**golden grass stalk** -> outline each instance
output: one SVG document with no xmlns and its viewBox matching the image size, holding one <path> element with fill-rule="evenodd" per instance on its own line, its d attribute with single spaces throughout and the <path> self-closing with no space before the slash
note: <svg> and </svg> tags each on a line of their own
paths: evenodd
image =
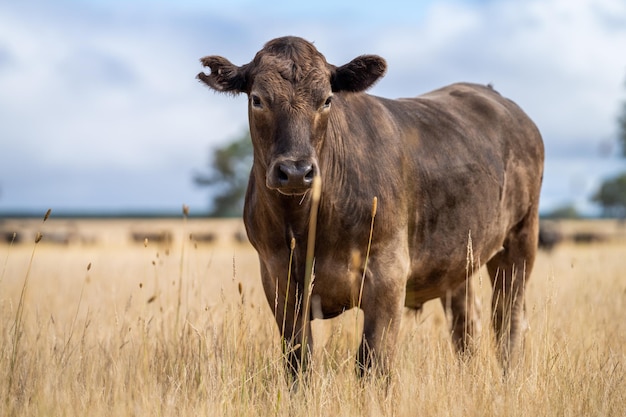
<svg viewBox="0 0 626 417">
<path fill-rule="evenodd" d="M 475 313 L 474 294 L 470 291 L 471 279 L 475 272 L 473 247 L 473 243 L 471 235 L 471 230 L 469 230 L 466 251 L 466 259 L 465 300 L 465 304 L 467 307 L 469 316 L 472 317 Z M 474 335 L 473 329 L 469 327 L 474 325 L 471 319 L 466 319 L 464 324 L 463 339 L 463 346 L 468 346 L 468 343 L 474 343 L 474 340 L 468 340 L 470 334 Z M 451 310 L 451 305 L 446 305 L 447 312 Z M 451 302 L 450 297 L 447 297 L 449 303 Z M 449 320 L 453 320 L 450 314 Z"/>
<path fill-rule="evenodd" d="M 305 270 L 304 289 L 303 293 L 304 301 L 303 309 L 302 346 L 300 373 L 302 373 L 305 364 L 306 356 L 309 353 L 307 347 L 307 331 L 310 320 L 309 314 L 310 308 L 310 300 L 312 289 L 314 258 L 316 231 L 319 202 L 321 195 L 321 178 L 317 175 L 313 180 L 309 226 Z"/>
<path fill-rule="evenodd" d="M 357 308 L 361 309 L 365 277 L 366 277 L 368 263 L 371 249 L 371 245 L 373 237 L 373 230 L 375 218 L 377 211 L 377 196 L 374 196 L 372 201 L 371 220 L 368 241 L 361 279 L 358 300 L 357 304 Z M 358 325 L 359 321 L 358 319 L 358 315 L 355 315 L 355 321 L 354 334 L 356 338 L 359 338 Z"/>
<path fill-rule="evenodd" d="M 75 327 L 84 293 L 85 285 L 88 279 L 85 279 L 82 284 L 80 293 L 75 313 L 70 326 L 69 335 L 65 343 L 61 352 L 61 362 L 69 358 L 68 350 L 73 336 Z M 87 271 L 91 270 L 91 262 L 87 266 Z"/>
<path fill-rule="evenodd" d="M 35 238 L 35 243 L 33 247 L 21 291 L 19 300 L 13 325 L 13 337 L 12 350 L 10 360 L 9 380 L 7 386 L 7 394 L 6 399 L 7 405 L 9 400 L 14 380 L 14 372 L 18 357 L 19 343 L 22 335 L 23 319 L 26 293 L 30 274 L 34 258 L 36 248 L 43 236 L 42 231 L 38 231 Z M 48 209 L 44 216 L 42 224 L 46 222 L 51 213 L 51 209 Z"/>
<path fill-rule="evenodd" d="M 290 242 L 290 254 L 288 268 L 287 284 L 286 286 L 283 313 L 283 319 L 281 333 L 281 342 L 285 347 L 285 327 L 287 311 L 287 307 L 291 282 L 292 270 L 293 257 L 296 245 L 296 240 L 293 236 Z M 278 287 L 276 296 L 278 297 Z"/>
<path fill-rule="evenodd" d="M 10 251 L 9 249 L 6 256 L 3 264 L 2 273 L 0 273 L 0 285 L 1 285 L 5 275 L 7 264 L 8 266 L 8 262 Z M 10 250 L 13 246 L 15 242 L 17 235 L 15 231 L 12 235 L 12 236 L 11 240 L 9 244 L 9 248 Z"/>
<path fill-rule="evenodd" d="M 182 284 L 184 267 L 185 253 L 186 241 L 184 238 L 181 245 L 181 254 L 179 268 L 178 292 L 176 312 L 176 319 L 175 323 L 174 332 L 176 335 L 178 332 L 178 327 L 179 323 L 182 300 Z M 183 231 L 186 232 L 187 228 L 187 223 L 189 212 L 189 206 L 183 204 L 182 208 L 183 218 Z M 185 233 L 182 234 L 185 235 Z"/>
<path fill-rule="evenodd" d="M 373 236 L 373 230 L 375 218 L 377 211 L 377 196 L 373 197 L 371 215 L 371 221 L 369 235 L 364 264 L 359 293 L 358 303 L 357 305 L 359 309 L 361 307 L 363 290 L 364 284 L 371 247 L 372 240 Z"/>
</svg>

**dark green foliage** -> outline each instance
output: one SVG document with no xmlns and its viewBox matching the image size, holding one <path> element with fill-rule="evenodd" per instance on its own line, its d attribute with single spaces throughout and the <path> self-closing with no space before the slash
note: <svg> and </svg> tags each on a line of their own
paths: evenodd
<svg viewBox="0 0 626 417">
<path fill-rule="evenodd" d="M 592 198 L 592 201 L 596 202 L 602 206 L 605 216 L 610 217 L 617 217 L 622 218 L 626 217 L 626 173 L 622 173 L 616 177 L 604 181 L 600 188 Z"/>
<path fill-rule="evenodd" d="M 599 189 L 592 197 L 592 201 L 597 203 L 602 207 L 604 216 L 611 217 L 626 218 L 626 171 L 613 178 L 608 179 L 603 182 Z M 622 104 L 621 112 L 617 120 L 618 126 L 618 133 L 617 138 L 618 144 L 621 149 L 621 153 L 622 157 L 626 158 L 626 100 Z"/>
<path fill-rule="evenodd" d="M 210 158 L 208 173 L 195 173 L 194 178 L 194 183 L 199 186 L 209 188 L 211 199 L 211 207 L 208 215 L 216 217 L 236 217 L 242 215 L 244 198 L 253 158 L 253 149 L 249 133 L 247 130 L 243 135 L 233 141 L 213 150 Z"/>
<path fill-rule="evenodd" d="M 621 113 L 618 119 L 618 141 L 621 148 L 622 156 L 626 158 L 626 100 L 622 105 Z"/>
</svg>

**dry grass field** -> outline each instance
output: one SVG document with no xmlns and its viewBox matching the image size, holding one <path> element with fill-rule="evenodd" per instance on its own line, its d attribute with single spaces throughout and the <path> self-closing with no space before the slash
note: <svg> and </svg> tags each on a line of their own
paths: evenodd
<svg viewBox="0 0 626 417">
<path fill-rule="evenodd" d="M 420 314 L 405 314 L 396 366 L 389 387 L 376 379 L 359 380 L 353 372 L 359 317 L 353 310 L 332 321 L 314 321 L 315 354 L 309 382 L 290 391 L 282 369 L 278 333 L 261 288 L 256 255 L 249 245 L 234 238 L 243 229 L 239 220 L 51 220 L 45 221 L 3 221 L 0 230 L 20 230 L 19 243 L 0 243 L 0 416 L 414 416 L 625 416 L 626 408 L 626 231 L 611 222 L 571 223 L 561 225 L 566 233 L 582 230 L 600 233 L 608 239 L 587 245 L 566 241 L 550 253 L 540 252 L 527 290 L 527 314 L 530 328 L 526 335 L 523 361 L 505 380 L 494 356 L 489 323 L 490 288 L 487 273 L 481 270 L 476 278 L 483 304 L 483 334 L 474 358 L 460 359 L 453 354 L 440 302 L 430 302 Z M 38 230 L 45 237 L 35 244 Z"/>
</svg>

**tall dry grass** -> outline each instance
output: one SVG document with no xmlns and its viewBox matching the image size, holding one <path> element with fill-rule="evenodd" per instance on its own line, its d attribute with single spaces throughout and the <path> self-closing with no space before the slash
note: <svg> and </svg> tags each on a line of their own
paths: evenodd
<svg viewBox="0 0 626 417">
<path fill-rule="evenodd" d="M 278 332 L 260 285 L 256 255 L 250 247 L 223 239 L 211 245 L 196 245 L 188 239 L 179 239 L 169 249 L 150 242 L 145 245 L 118 244 L 60 247 L 42 242 L 0 246 L 0 416 L 113 415 L 158 416 L 208 415 L 223 416 L 255 415 L 290 416 L 420 415 L 437 416 L 625 416 L 626 407 L 626 256 L 626 245 L 622 242 L 583 246 L 565 244 L 550 254 L 540 253 L 527 290 L 527 313 L 530 326 L 525 342 L 525 355 L 519 367 L 505 380 L 495 358 L 489 325 L 490 288 L 487 273 L 481 270 L 475 278 L 483 306 L 483 335 L 473 358 L 460 360 L 453 352 L 440 302 L 428 303 L 421 314 L 405 314 L 392 381 L 388 387 L 377 379 L 359 380 L 353 371 L 357 342 L 354 310 L 333 321 L 313 321 L 314 354 L 309 383 L 291 391 L 283 371 Z M 177 226 L 181 236 L 187 235 L 190 226 L 181 220 Z M 40 224 L 44 237 L 49 224 Z"/>
</svg>

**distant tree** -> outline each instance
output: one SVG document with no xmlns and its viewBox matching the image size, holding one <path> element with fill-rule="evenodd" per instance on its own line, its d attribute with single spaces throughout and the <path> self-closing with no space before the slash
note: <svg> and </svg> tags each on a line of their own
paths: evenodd
<svg viewBox="0 0 626 417">
<path fill-rule="evenodd" d="M 597 192 L 592 197 L 592 201 L 597 203 L 602 207 L 604 216 L 609 217 L 617 217 L 622 219 L 626 219 L 626 171 L 613 178 L 610 178 L 604 181 Z M 621 104 L 621 112 L 617 120 L 618 124 L 618 131 L 617 140 L 621 150 L 622 157 L 626 158 L 626 100 Z"/>
<path fill-rule="evenodd" d="M 617 120 L 618 126 L 618 136 L 617 136 L 619 147 L 620 145 L 622 156 L 626 158 L 626 100 L 621 103 L 620 113 Z M 626 83 L 624 85 L 626 88 Z"/>
<path fill-rule="evenodd" d="M 592 201 L 596 202 L 601 205 L 605 216 L 622 218 L 626 217 L 626 173 L 623 173 L 615 177 L 604 181 L 599 190 L 592 196 Z"/>
<path fill-rule="evenodd" d="M 210 157 L 208 172 L 195 174 L 193 180 L 197 186 L 209 188 L 212 202 L 209 215 L 217 217 L 236 217 L 242 214 L 245 194 L 253 158 L 253 150 L 249 132 L 247 130 L 244 134 L 223 146 L 213 150 Z"/>
</svg>

